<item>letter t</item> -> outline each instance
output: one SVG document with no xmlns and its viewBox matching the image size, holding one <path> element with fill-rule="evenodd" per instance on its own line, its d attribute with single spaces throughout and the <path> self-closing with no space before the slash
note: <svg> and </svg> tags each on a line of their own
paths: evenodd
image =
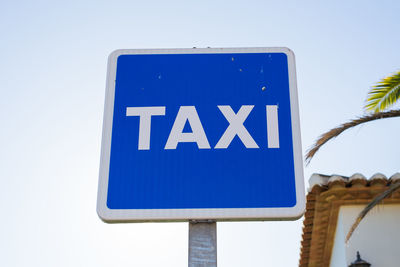
<svg viewBox="0 0 400 267">
<path fill-rule="evenodd" d="M 165 109 L 164 105 L 159 107 L 127 107 L 126 112 L 126 116 L 140 116 L 139 128 L 139 132 L 138 149 L 141 150 L 150 150 L 150 142 L 151 120 L 151 116 L 165 116 Z"/>
</svg>

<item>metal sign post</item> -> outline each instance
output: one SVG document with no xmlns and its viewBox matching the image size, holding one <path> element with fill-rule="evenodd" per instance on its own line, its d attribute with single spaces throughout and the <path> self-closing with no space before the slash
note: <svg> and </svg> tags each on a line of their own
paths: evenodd
<svg viewBox="0 0 400 267">
<path fill-rule="evenodd" d="M 216 228 L 217 224 L 216 221 L 210 220 L 196 221 L 194 220 L 189 222 L 189 240 L 188 267 L 217 267 L 217 241 Z"/>
</svg>

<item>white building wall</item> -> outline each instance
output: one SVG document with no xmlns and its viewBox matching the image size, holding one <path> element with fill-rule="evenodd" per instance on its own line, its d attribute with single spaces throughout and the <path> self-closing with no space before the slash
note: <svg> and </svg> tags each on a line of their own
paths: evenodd
<svg viewBox="0 0 400 267">
<path fill-rule="evenodd" d="M 343 267 L 347 266 L 346 261 L 346 255 L 345 246 L 343 245 L 345 240 L 345 234 L 343 228 L 343 214 L 339 212 L 338 219 L 338 221 L 335 235 L 334 246 L 333 245 L 331 260 L 330 267 Z"/>
<path fill-rule="evenodd" d="M 381 267 L 400 266 L 400 204 L 392 205 L 380 205 L 372 210 L 362 221 L 352 236 L 348 244 L 344 243 L 345 237 L 358 214 L 365 206 L 361 205 L 343 206 L 340 208 L 334 246 L 332 252 L 330 267 L 342 267 L 347 266 L 356 259 L 356 252 L 359 251 L 361 255 L 361 258 L 371 263 L 371 267 Z"/>
</svg>

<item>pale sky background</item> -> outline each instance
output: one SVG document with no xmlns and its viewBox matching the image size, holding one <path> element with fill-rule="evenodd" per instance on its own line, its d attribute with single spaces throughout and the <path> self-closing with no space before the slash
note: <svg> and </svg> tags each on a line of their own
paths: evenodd
<svg viewBox="0 0 400 267">
<path fill-rule="evenodd" d="M 96 215 L 96 205 L 107 57 L 114 49 L 127 48 L 253 47 L 286 46 L 293 50 L 296 56 L 303 153 L 321 133 L 361 114 L 366 95 L 371 85 L 400 68 L 399 1 L 126 1 L 1 1 L 0 6 L 0 79 L 1 88 L 0 109 L 0 179 L 1 185 L 0 266 L 99 266 L 187 266 L 188 223 L 105 224 Z M 347 132 L 324 147 L 305 170 L 306 186 L 311 173 L 351 175 L 359 171 L 368 177 L 379 171 L 388 176 L 399 171 L 399 142 L 400 118 L 370 123 Z M 302 220 L 290 222 L 274 222 L 218 223 L 218 263 L 220 267 L 297 266 L 299 261 Z"/>
</svg>

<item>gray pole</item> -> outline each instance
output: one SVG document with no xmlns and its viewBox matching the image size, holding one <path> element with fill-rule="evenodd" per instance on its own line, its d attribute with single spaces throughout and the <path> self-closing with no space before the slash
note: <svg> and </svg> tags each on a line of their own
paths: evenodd
<svg viewBox="0 0 400 267">
<path fill-rule="evenodd" d="M 216 228 L 216 222 L 212 220 L 206 220 L 198 221 L 194 220 L 189 222 L 189 252 L 188 267 L 217 267 L 217 251 Z"/>
</svg>

